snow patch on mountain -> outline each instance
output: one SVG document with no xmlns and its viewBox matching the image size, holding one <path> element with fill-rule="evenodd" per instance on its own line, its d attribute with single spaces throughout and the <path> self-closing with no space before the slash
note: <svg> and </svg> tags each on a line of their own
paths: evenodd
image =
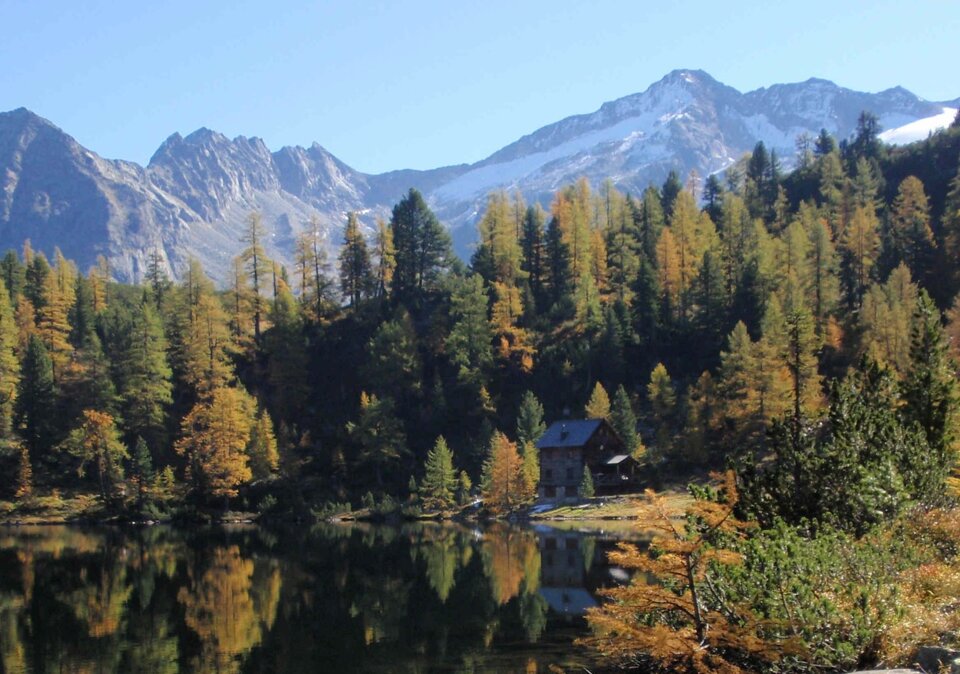
<svg viewBox="0 0 960 674">
<path fill-rule="evenodd" d="M 947 127 L 953 122 L 957 114 L 957 108 L 943 107 L 941 113 L 918 120 L 901 122 L 901 125 L 883 132 L 878 136 L 882 141 L 892 145 L 900 145 L 926 139 L 930 134 Z"/>
</svg>

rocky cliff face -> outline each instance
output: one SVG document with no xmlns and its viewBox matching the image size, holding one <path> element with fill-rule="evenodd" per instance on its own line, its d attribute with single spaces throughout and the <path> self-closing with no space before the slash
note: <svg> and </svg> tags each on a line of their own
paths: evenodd
<svg viewBox="0 0 960 674">
<path fill-rule="evenodd" d="M 684 176 L 694 168 L 702 175 L 723 170 L 760 140 L 783 157 L 791 157 L 797 135 L 826 129 L 841 139 L 851 135 L 861 110 L 873 111 L 887 130 L 944 114 L 945 104 L 925 102 L 900 87 L 874 94 L 852 91 L 823 80 L 777 85 L 743 94 L 700 71 L 677 70 L 640 92 L 605 104 L 594 113 L 567 118 L 519 139 L 477 164 L 369 175 L 356 171 L 319 146 L 286 147 L 272 153 L 259 138 L 229 138 L 207 129 L 167 138 L 144 168 L 131 162 L 102 159 L 49 122 L 24 109 L 0 114 L 0 247 L 19 248 L 28 237 L 35 248 L 50 253 L 55 245 L 85 267 L 104 254 L 118 279 L 139 280 L 150 251 L 159 250 L 175 274 L 194 255 L 217 280 L 227 278 L 231 258 L 239 252 L 245 221 L 253 209 L 261 212 L 268 230 L 267 251 L 281 261 L 290 262 L 297 232 L 313 217 L 319 220 L 331 247 L 337 246 L 346 211 L 357 211 L 369 227 L 377 217 L 389 217 L 390 208 L 411 187 L 419 188 L 452 231 L 461 255 L 469 252 L 474 223 L 488 193 L 495 189 L 520 189 L 529 201 L 548 201 L 555 189 L 584 175 L 596 184 L 609 177 L 620 187 L 638 193 L 651 181 L 660 183 L 672 168 Z"/>
</svg>

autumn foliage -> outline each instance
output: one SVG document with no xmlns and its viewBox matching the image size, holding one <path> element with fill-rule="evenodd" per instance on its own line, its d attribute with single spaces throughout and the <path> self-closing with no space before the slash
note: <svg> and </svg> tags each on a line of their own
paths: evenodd
<svg viewBox="0 0 960 674">
<path fill-rule="evenodd" d="M 609 602 L 587 613 L 594 636 L 584 641 L 606 657 L 627 666 L 648 665 L 667 672 L 715 672 L 734 674 L 743 671 L 742 662 L 776 660 L 785 646 L 768 642 L 762 636 L 762 622 L 747 606 L 730 604 L 713 583 L 712 570 L 716 565 L 737 565 L 741 556 L 723 545 L 723 541 L 738 539 L 750 525 L 733 515 L 737 494 L 733 473 L 723 476 L 718 490 L 703 490 L 680 518 L 669 510 L 663 498 L 649 490 L 639 505 L 639 518 L 651 525 L 654 534 L 647 551 L 629 543 L 622 543 L 610 557 L 611 562 L 634 573 L 632 583 L 603 591 Z"/>
</svg>

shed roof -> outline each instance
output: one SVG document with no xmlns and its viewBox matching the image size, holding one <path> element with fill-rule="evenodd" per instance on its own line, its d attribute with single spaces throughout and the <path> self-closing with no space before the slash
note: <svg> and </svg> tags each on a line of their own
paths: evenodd
<svg viewBox="0 0 960 674">
<path fill-rule="evenodd" d="M 587 443 L 602 423 L 604 423 L 602 419 L 589 419 L 585 420 L 570 420 L 558 421 L 551 424 L 541 437 L 536 444 L 537 448 L 580 447 Z"/>
</svg>

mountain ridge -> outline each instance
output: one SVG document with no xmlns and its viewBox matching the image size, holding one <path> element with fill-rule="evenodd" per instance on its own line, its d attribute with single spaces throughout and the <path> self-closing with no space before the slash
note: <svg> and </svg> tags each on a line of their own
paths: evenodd
<svg viewBox="0 0 960 674">
<path fill-rule="evenodd" d="M 0 246 L 18 247 L 29 237 L 36 249 L 48 252 L 56 245 L 83 264 L 92 264 L 98 254 L 106 256 L 117 279 L 141 279 L 149 254 L 156 249 L 173 273 L 183 268 L 190 256 L 197 256 L 214 279 L 226 280 L 232 258 L 240 249 L 245 220 L 251 210 L 260 210 L 268 230 L 267 251 L 285 264 L 290 262 L 296 237 L 310 218 L 319 219 L 328 247 L 335 248 L 346 211 L 357 211 L 368 231 L 377 217 L 389 217 L 390 209 L 411 186 L 423 192 L 439 217 L 449 225 L 459 252 L 467 253 L 473 238 L 473 226 L 488 193 L 495 189 L 520 190 L 529 201 L 547 202 L 555 189 L 583 175 L 595 183 L 609 176 L 619 187 L 636 192 L 663 179 L 669 170 L 704 175 L 725 169 L 760 140 L 783 156 L 791 156 L 796 136 L 824 128 L 840 138 L 849 136 L 862 109 L 876 113 L 885 128 L 897 128 L 941 114 L 955 102 L 927 102 L 898 85 L 874 94 L 855 91 L 816 77 L 797 83 L 775 84 L 743 93 L 696 69 L 675 69 L 640 92 L 606 102 L 593 112 L 569 116 L 525 135 L 479 161 L 424 170 L 401 169 L 373 175 L 357 171 L 316 142 L 270 150 L 260 137 L 239 135 L 232 139 L 204 126 L 184 136 L 175 131 L 162 142 L 145 166 L 126 160 L 102 158 L 54 124 L 23 107 L 0 114 Z"/>
</svg>

